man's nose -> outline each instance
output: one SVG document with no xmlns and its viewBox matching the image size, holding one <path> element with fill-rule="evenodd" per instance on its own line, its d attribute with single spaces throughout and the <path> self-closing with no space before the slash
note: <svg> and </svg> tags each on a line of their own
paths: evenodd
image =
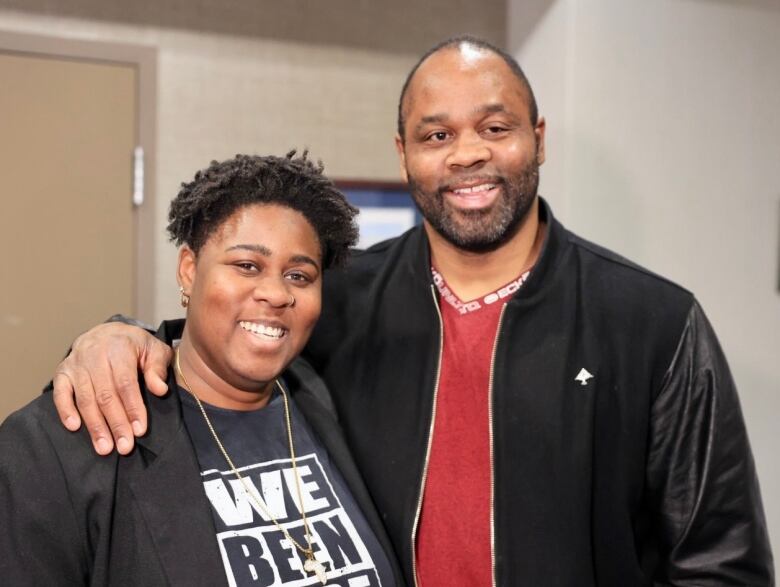
<svg viewBox="0 0 780 587">
<path fill-rule="evenodd" d="M 488 161 L 491 157 L 491 151 L 486 141 L 477 132 L 470 132 L 459 135 L 452 144 L 452 149 L 447 158 L 447 165 L 451 167 L 470 168 Z"/>
</svg>

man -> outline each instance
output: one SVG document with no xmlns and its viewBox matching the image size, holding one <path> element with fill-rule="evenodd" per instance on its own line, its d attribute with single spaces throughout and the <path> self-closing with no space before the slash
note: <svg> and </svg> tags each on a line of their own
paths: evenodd
<svg viewBox="0 0 780 587">
<path fill-rule="evenodd" d="M 410 74 L 400 99 L 397 144 L 402 173 L 425 220 L 423 226 L 354 256 L 347 269 L 326 276 L 323 314 L 306 354 L 331 387 L 347 438 L 410 581 L 430 585 L 626 586 L 631 585 L 773 585 L 772 561 L 754 467 L 734 385 L 712 329 L 691 293 L 565 231 L 537 195 L 538 168 L 544 161 L 545 121 L 539 117 L 531 88 L 514 59 L 480 40 L 464 37 L 446 41 L 425 55 Z M 111 436 L 98 409 L 99 403 L 122 453 L 131 449 L 132 434 L 125 407 L 138 435 L 145 423 L 134 379 L 137 362 L 156 391 L 170 352 L 152 345 L 150 337 L 125 325 L 107 324 L 81 337 L 55 377 L 56 402 L 66 426 L 78 426 L 72 387 L 99 452 L 111 451 Z M 112 350 L 101 356 L 90 349 L 107 345 Z"/>
</svg>

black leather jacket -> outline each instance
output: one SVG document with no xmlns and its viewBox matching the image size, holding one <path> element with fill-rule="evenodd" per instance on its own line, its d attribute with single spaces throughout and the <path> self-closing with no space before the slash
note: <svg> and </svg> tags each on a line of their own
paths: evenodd
<svg viewBox="0 0 780 587">
<path fill-rule="evenodd" d="M 548 229 L 540 260 L 525 285 L 506 306 L 501 318 L 489 392 L 491 422 L 493 490 L 491 498 L 494 547 L 494 583 L 502 585 L 577 586 L 695 585 L 700 586 L 773 585 L 772 559 L 754 466 L 734 384 L 713 330 L 693 296 L 682 288 L 568 232 L 543 203 L 540 214 Z M 346 269 L 326 274 L 323 314 L 306 354 L 330 386 L 350 446 L 403 565 L 407 581 L 414 583 L 414 543 L 437 389 L 442 329 L 430 270 L 428 244 L 421 227 L 356 255 Z"/>
</svg>

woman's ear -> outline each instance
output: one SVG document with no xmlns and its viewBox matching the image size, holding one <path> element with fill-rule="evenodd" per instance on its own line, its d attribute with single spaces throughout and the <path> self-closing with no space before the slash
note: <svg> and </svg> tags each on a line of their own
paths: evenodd
<svg viewBox="0 0 780 587">
<path fill-rule="evenodd" d="M 182 295 L 191 296 L 193 285 L 195 281 L 197 269 L 196 254 L 188 246 L 184 245 L 179 250 L 177 272 L 177 280 L 182 290 Z"/>
</svg>

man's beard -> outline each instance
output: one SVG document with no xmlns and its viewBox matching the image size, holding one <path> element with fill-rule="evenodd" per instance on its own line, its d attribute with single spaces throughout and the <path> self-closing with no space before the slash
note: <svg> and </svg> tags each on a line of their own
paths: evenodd
<svg viewBox="0 0 780 587">
<path fill-rule="evenodd" d="M 425 192 L 410 174 L 409 185 L 411 194 L 423 216 L 435 231 L 453 245 L 462 250 L 475 253 L 483 253 L 495 250 L 508 241 L 516 234 L 529 211 L 537 194 L 539 175 L 539 165 L 534 158 L 517 174 L 511 177 L 496 177 L 489 180 L 500 188 L 501 192 L 491 207 L 486 209 L 455 209 L 445 200 L 444 193 L 447 187 L 440 187 L 434 192 Z"/>
</svg>

